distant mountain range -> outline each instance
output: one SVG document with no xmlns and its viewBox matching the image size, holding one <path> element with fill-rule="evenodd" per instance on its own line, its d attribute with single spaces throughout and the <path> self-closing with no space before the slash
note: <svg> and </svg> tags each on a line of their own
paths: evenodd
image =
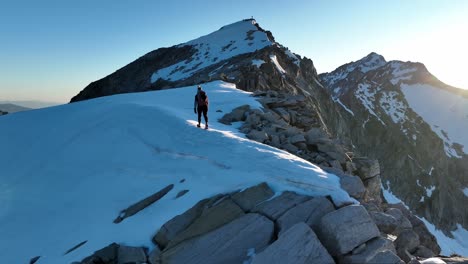
<svg viewBox="0 0 468 264">
<path fill-rule="evenodd" d="M 53 106 L 62 104 L 64 103 L 54 102 L 36 101 L 32 100 L 26 101 L 18 101 L 0 100 L 0 105 L 9 104 L 15 105 L 19 107 L 28 108 L 24 110 L 36 109 Z"/>
<path fill-rule="evenodd" d="M 15 104 L 7 103 L 5 104 L 0 104 L 0 111 L 4 113 L 11 113 L 23 111 L 31 110 L 31 108 L 29 108 L 17 105 Z"/>
</svg>

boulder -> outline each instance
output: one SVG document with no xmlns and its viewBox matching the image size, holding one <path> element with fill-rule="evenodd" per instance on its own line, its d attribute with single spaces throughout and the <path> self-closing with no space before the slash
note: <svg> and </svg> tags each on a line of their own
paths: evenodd
<svg viewBox="0 0 468 264">
<path fill-rule="evenodd" d="M 261 184 L 248 188 L 240 192 L 234 194 L 231 198 L 240 208 L 246 212 L 250 211 L 257 205 L 271 198 L 274 194 L 273 190 L 265 183 L 261 183 Z"/>
<path fill-rule="evenodd" d="M 371 262 L 377 254 L 381 252 L 388 251 L 395 253 L 395 249 L 391 240 L 381 237 L 377 237 L 362 245 L 365 245 L 364 250 L 358 253 L 354 252 L 351 254 L 343 256 L 339 260 L 340 263 L 354 263 L 358 264 L 365 263 L 379 263 L 377 262 Z"/>
<path fill-rule="evenodd" d="M 161 250 L 160 250 L 158 246 L 154 246 L 156 247 L 148 254 L 148 260 L 149 264 L 161 264 L 160 259 Z"/>
<path fill-rule="evenodd" d="M 261 123 L 261 119 L 259 115 L 256 114 L 251 112 L 247 117 L 246 117 L 244 126 L 247 126 L 255 129 Z"/>
<path fill-rule="evenodd" d="M 335 263 L 333 259 L 322 245 L 313 231 L 304 223 L 297 223 L 281 235 L 278 240 L 277 240 L 263 251 L 255 256 L 253 259 L 252 264 L 272 264 L 279 263 L 277 264 L 290 263 L 298 264 L 317 263 Z"/>
<path fill-rule="evenodd" d="M 224 225 L 241 216 L 245 214 L 242 209 L 230 199 L 226 199 L 218 204 L 211 207 L 203 211 L 203 213 L 190 224 L 187 228 L 178 234 L 168 243 L 167 248 L 172 247 L 183 241 L 206 233 Z"/>
<path fill-rule="evenodd" d="M 435 254 L 429 249 L 424 246 L 420 245 L 419 245 L 414 253 L 415 256 L 425 258 L 430 258 L 435 256 Z"/>
<path fill-rule="evenodd" d="M 435 255 L 439 255 L 441 250 L 434 235 L 430 233 L 422 220 L 413 215 L 402 203 L 397 204 L 392 204 L 388 207 L 399 209 L 403 214 L 410 222 L 412 226 L 414 231 L 419 235 L 420 244 L 426 247 L 432 251 Z"/>
<path fill-rule="evenodd" d="M 310 226 L 316 231 L 320 221 L 320 219 L 326 214 L 335 210 L 333 205 L 327 198 L 323 197 L 317 197 L 299 204 L 286 211 L 277 221 L 277 224 L 279 228 L 279 236 L 297 223 L 304 222 Z"/>
<path fill-rule="evenodd" d="M 364 184 L 366 188 L 367 191 L 365 200 L 369 202 L 373 202 L 380 205 L 382 202 L 382 195 L 381 186 L 382 184 L 380 175 L 375 176 L 375 177 L 364 180 Z"/>
<path fill-rule="evenodd" d="M 386 234 L 390 234 L 394 231 L 398 224 L 398 221 L 391 215 L 381 212 L 370 212 L 370 215 L 381 232 L 382 232 Z"/>
<path fill-rule="evenodd" d="M 257 212 L 268 217 L 273 220 L 276 220 L 284 214 L 288 210 L 293 207 L 310 199 L 310 197 L 305 196 L 294 193 L 295 192 L 286 191 L 280 195 L 270 200 L 260 204 L 255 207 L 252 211 Z"/>
<path fill-rule="evenodd" d="M 345 176 L 340 177 L 340 184 L 341 186 L 350 196 L 359 200 L 361 200 L 366 192 L 366 189 L 360 178 L 356 176 L 349 176 L 345 175 Z"/>
<path fill-rule="evenodd" d="M 398 236 L 394 243 L 395 246 L 399 257 L 406 262 L 410 261 L 413 258 L 412 253 L 415 252 L 420 243 L 419 242 L 419 238 L 417 234 L 412 230 L 403 230 Z"/>
<path fill-rule="evenodd" d="M 180 215 L 176 216 L 164 224 L 153 238 L 153 242 L 158 245 L 162 248 L 166 247 L 169 242 L 178 234 L 188 227 L 197 218 L 202 214 L 205 209 L 210 207 L 214 204 L 221 199 L 225 197 L 224 195 L 218 195 L 211 198 L 200 201 L 195 205 L 184 213 Z"/>
<path fill-rule="evenodd" d="M 410 222 L 403 214 L 399 209 L 395 208 L 389 208 L 388 210 L 387 208 L 386 214 L 393 216 L 396 220 L 396 227 L 394 231 L 391 233 L 398 236 L 399 233 L 404 230 L 411 229 L 412 229 L 412 225 Z"/>
<path fill-rule="evenodd" d="M 301 134 L 297 134 L 291 137 L 289 137 L 289 143 L 294 144 L 301 143 L 305 142 L 305 139 L 303 135 Z"/>
<path fill-rule="evenodd" d="M 337 160 L 336 160 L 329 161 L 330 164 L 332 168 L 334 168 L 344 173 L 343 168 L 341 165 L 341 163 Z"/>
<path fill-rule="evenodd" d="M 267 218 L 258 214 L 247 214 L 217 229 L 205 234 L 183 242 L 173 247 L 163 251 L 161 255 L 161 262 L 169 264 L 181 263 L 202 264 L 218 264 L 216 263 L 235 264 L 242 263 L 247 257 L 247 253 L 249 249 L 253 249 L 257 252 L 267 246 L 273 236 L 274 230 L 274 224 Z"/>
<path fill-rule="evenodd" d="M 383 251 L 376 254 L 368 263 L 372 263 L 399 264 L 404 264 L 406 263 L 402 260 L 394 253 L 392 251 L 386 250 L 387 251 Z"/>
<path fill-rule="evenodd" d="M 224 124 L 231 125 L 232 122 L 236 122 L 243 121 L 246 119 L 246 112 L 251 109 L 249 105 L 244 105 L 234 109 L 232 112 L 225 115 L 220 119 L 219 118 L 219 122 Z"/>
<path fill-rule="evenodd" d="M 118 255 L 119 244 L 113 243 L 95 252 L 90 256 L 82 260 L 81 264 L 86 264 L 105 263 L 116 263 Z"/>
<path fill-rule="evenodd" d="M 273 111 L 274 111 L 284 120 L 289 123 L 291 118 L 288 112 L 288 111 L 283 108 L 274 108 Z"/>
<path fill-rule="evenodd" d="M 285 143 L 287 144 L 282 144 L 281 147 L 283 149 L 290 153 L 296 154 L 299 149 L 295 146 L 289 143 Z"/>
<path fill-rule="evenodd" d="M 121 245 L 118 249 L 118 255 L 117 264 L 145 264 L 147 263 L 147 259 L 144 248 L 139 247 L 133 247 Z"/>
<path fill-rule="evenodd" d="M 353 158 L 353 162 L 355 165 L 357 169 L 357 175 L 363 179 L 363 180 L 374 177 L 378 175 L 380 175 L 380 166 L 378 160 L 374 160 L 364 157 L 356 157 L 358 158 Z"/>
<path fill-rule="evenodd" d="M 243 105 L 241 106 L 236 108 L 230 113 L 231 115 L 231 122 L 234 122 L 245 121 L 246 117 L 246 112 L 250 110 L 250 106 L 248 105 Z"/>
<path fill-rule="evenodd" d="M 323 129 L 319 128 L 312 128 L 305 133 L 305 137 L 307 144 L 311 145 L 315 145 L 323 139 L 328 139 L 328 135 L 327 134 Z"/>
<path fill-rule="evenodd" d="M 255 130 L 252 130 L 245 136 L 250 139 L 261 143 L 265 143 L 265 142 L 270 139 L 266 133 L 267 132 Z"/>
<path fill-rule="evenodd" d="M 363 206 L 357 205 L 351 205 L 343 207 L 324 216 L 321 220 L 318 234 L 320 239 L 330 253 L 334 256 L 340 256 L 348 253 L 358 246 L 368 241 L 373 238 L 378 237 L 380 233 L 377 227 Z"/>
</svg>

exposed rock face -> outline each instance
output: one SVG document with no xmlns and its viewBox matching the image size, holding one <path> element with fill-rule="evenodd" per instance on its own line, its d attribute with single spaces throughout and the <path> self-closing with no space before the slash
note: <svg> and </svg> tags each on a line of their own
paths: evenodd
<svg viewBox="0 0 468 264">
<path fill-rule="evenodd" d="M 323 246 L 313 231 L 304 223 L 298 223 L 283 233 L 279 238 L 279 239 L 253 258 L 252 264 L 289 263 L 303 264 L 310 263 L 335 263 L 334 261 L 327 251 Z"/>
<path fill-rule="evenodd" d="M 274 227 L 272 222 L 265 217 L 257 214 L 247 214 L 207 234 L 182 242 L 176 246 L 163 251 L 161 255 L 161 262 L 166 263 L 241 263 L 246 257 L 248 250 L 252 248 L 259 250 L 267 246 L 273 235 Z"/>
<path fill-rule="evenodd" d="M 333 100 L 340 105 L 341 116 L 329 115 L 324 119 L 332 133 L 351 139 L 359 153 L 380 160 L 384 188 L 389 189 L 421 216 L 427 219 L 438 227 L 446 231 L 455 229 L 457 223 L 468 229 L 468 212 L 464 209 L 468 198 L 462 192 L 459 186 L 466 186 L 468 177 L 468 156 L 457 146 L 456 141 L 448 132 L 447 127 L 440 127 L 430 123 L 408 96 L 409 92 L 413 93 L 417 86 L 422 86 L 432 90 L 435 97 L 438 91 L 444 95 L 457 97 L 458 102 L 468 102 L 468 92 L 445 85 L 429 73 L 424 65 L 417 63 L 394 61 L 388 62 L 380 55 L 372 53 L 361 60 L 344 65 L 332 72 L 320 75 L 321 82 L 330 92 Z M 363 178 L 372 177 L 373 171 L 362 171 L 358 169 Z M 438 115 L 445 109 L 433 109 L 432 117 Z M 451 116 L 455 119 L 456 112 L 465 110 L 455 107 Z M 431 103 L 425 99 L 425 104 Z M 353 161 L 358 164 L 358 160 Z"/>
<path fill-rule="evenodd" d="M 273 192 L 265 182 L 241 191 L 218 195 L 201 201 L 184 213 L 167 222 L 158 232 L 155 246 L 150 252 L 145 248 L 114 244 L 97 251 L 93 255 L 73 264 L 90 264 L 147 263 L 154 264 L 177 263 L 334 263 L 402 263 L 399 254 L 408 261 L 416 256 L 421 261 L 431 256 L 432 251 L 419 243 L 418 235 L 409 228 L 402 231 L 394 241 L 381 236 L 371 217 L 363 206 L 346 206 L 335 210 L 327 197 L 310 197 L 289 192 L 272 199 Z M 242 212 L 231 221 L 227 221 L 214 228 L 206 228 L 224 218 L 214 212 L 228 208 L 240 208 Z M 175 244 L 178 238 L 193 228 L 195 222 L 198 226 L 193 234 Z M 262 204 L 268 204 L 264 209 L 270 216 L 250 212 Z M 467 259 L 459 257 L 443 258 L 448 263 L 462 263 Z M 386 212 L 400 212 L 392 214 L 413 217 L 409 212 L 402 212 L 398 209 L 390 208 Z M 371 213 L 379 212 L 380 208 L 373 204 L 367 205 Z M 283 201 L 293 206 L 284 210 Z M 272 206 L 278 206 L 278 210 L 272 210 Z M 313 228 L 317 229 L 318 233 L 316 236 Z M 269 218 L 275 216 L 276 220 Z M 280 211 L 285 211 L 277 216 Z"/>
<path fill-rule="evenodd" d="M 310 200 L 304 202 L 290 209 L 283 214 L 277 221 L 278 226 L 280 230 L 280 235 L 294 225 L 303 222 L 312 227 L 316 232 L 319 226 L 321 218 L 325 215 L 335 210 L 333 205 L 327 198 L 323 197 L 317 197 Z"/>
</svg>

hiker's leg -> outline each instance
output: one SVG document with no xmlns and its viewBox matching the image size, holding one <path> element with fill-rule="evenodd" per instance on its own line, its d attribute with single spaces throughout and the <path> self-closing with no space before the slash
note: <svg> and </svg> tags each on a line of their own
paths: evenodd
<svg viewBox="0 0 468 264">
<path fill-rule="evenodd" d="M 198 107 L 197 111 L 198 115 L 198 124 L 202 123 L 201 122 L 202 108 L 203 107 Z"/>
<path fill-rule="evenodd" d="M 205 124 L 209 123 L 208 122 L 208 118 L 207 111 L 208 113 L 208 108 L 206 105 L 203 109 L 203 115 L 205 120 Z"/>
</svg>

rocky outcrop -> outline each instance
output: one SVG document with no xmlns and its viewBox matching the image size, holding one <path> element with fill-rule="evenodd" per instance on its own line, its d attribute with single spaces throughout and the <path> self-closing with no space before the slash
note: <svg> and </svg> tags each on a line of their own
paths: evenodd
<svg viewBox="0 0 468 264">
<path fill-rule="evenodd" d="M 363 206 L 347 206 L 329 213 L 323 217 L 322 216 L 318 234 L 321 240 L 333 256 L 338 256 L 347 254 L 357 247 L 373 238 L 378 237 L 380 233 L 377 227 Z"/>
<path fill-rule="evenodd" d="M 342 115 L 324 114 L 325 122 L 332 133 L 351 140 L 355 147 L 355 151 L 380 161 L 383 187 L 390 190 L 417 214 L 434 224 L 439 229 L 447 231 L 454 230 L 457 223 L 468 229 L 468 216 L 465 205 L 468 200 L 460 190 L 460 186 L 465 186 L 468 172 L 468 155 L 462 153 L 455 143 L 447 142 L 455 139 L 446 133 L 447 128 L 428 123 L 406 96 L 403 88 L 414 84 L 433 87 L 445 94 L 452 94 L 460 100 L 467 97 L 468 92 L 451 87 L 439 81 L 420 63 L 393 61 L 388 62 L 380 55 L 372 53 L 361 60 L 344 65 L 331 72 L 320 75 L 321 82 L 329 92 L 334 101 L 341 106 L 338 110 Z M 445 106 L 440 109 L 433 109 L 433 115 L 440 115 Z M 368 182 L 364 185 L 378 185 L 376 180 Z M 432 188 L 436 190 L 428 195 L 427 190 Z M 457 116 L 452 108 L 450 116 Z"/>
<path fill-rule="evenodd" d="M 247 214 L 213 231 L 186 241 L 182 243 L 161 252 L 161 263 L 228 263 L 242 263 L 246 256 L 249 249 L 259 250 L 267 246 L 273 236 L 274 226 L 272 222 L 264 216 L 257 214 Z"/>
<path fill-rule="evenodd" d="M 290 192 L 285 192 L 272 199 L 274 193 L 265 182 L 241 191 L 218 195 L 201 201 L 182 214 L 175 217 L 162 226 L 153 239 L 154 247 L 150 252 L 145 248 L 114 244 L 97 251 L 77 264 L 89 264 L 147 263 L 154 264 L 179 263 L 316 263 L 393 263 L 398 264 L 433 257 L 432 251 L 420 243 L 418 235 L 410 227 L 403 229 L 396 235 L 388 236 L 377 228 L 375 217 L 370 216 L 381 210 L 373 204 L 364 206 L 358 205 L 345 205 L 337 209 L 327 197 L 311 197 Z M 398 217 L 408 218 L 397 208 L 388 208 L 385 214 L 396 219 L 396 222 L 405 225 Z"/>
<path fill-rule="evenodd" d="M 293 226 L 281 235 L 278 240 L 273 243 L 253 258 L 252 264 L 272 264 L 279 263 L 277 264 L 288 263 L 302 264 L 311 263 L 335 263 L 334 261 L 315 234 L 308 225 L 302 222 Z"/>
</svg>

